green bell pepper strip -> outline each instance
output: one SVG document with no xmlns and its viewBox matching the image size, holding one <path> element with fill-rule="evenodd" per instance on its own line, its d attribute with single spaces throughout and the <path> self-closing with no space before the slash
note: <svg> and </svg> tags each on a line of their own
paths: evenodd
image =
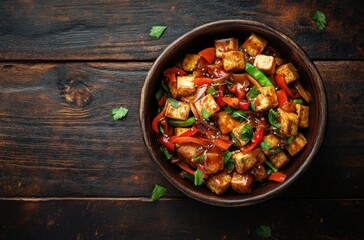
<svg viewBox="0 0 364 240">
<path fill-rule="evenodd" d="M 171 126 L 178 127 L 188 127 L 194 124 L 196 120 L 195 117 L 191 117 L 186 120 L 179 120 L 169 119 L 168 122 Z"/>
<path fill-rule="evenodd" d="M 248 62 L 246 62 L 245 65 L 245 69 L 247 73 L 253 77 L 253 78 L 257 80 L 259 84 L 263 87 L 272 86 L 274 86 L 272 82 L 267 78 L 263 72 L 253 65 Z"/>
</svg>

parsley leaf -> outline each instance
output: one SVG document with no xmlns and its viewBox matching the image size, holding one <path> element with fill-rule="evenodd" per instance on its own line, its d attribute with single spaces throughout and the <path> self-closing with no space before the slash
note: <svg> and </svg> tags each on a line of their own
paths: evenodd
<svg viewBox="0 0 364 240">
<path fill-rule="evenodd" d="M 296 137 L 292 136 L 289 138 L 288 139 L 286 143 L 287 145 L 291 145 L 295 140 L 295 138 Z"/>
<path fill-rule="evenodd" d="M 255 229 L 255 232 L 259 237 L 264 238 L 271 238 L 277 240 L 276 238 L 272 236 L 272 234 L 271 227 L 266 225 L 263 225 L 259 226 L 259 227 Z"/>
<path fill-rule="evenodd" d="M 171 104 L 172 107 L 175 108 L 179 108 L 180 106 L 179 102 L 176 100 L 172 98 L 169 99 L 169 100 Z"/>
<path fill-rule="evenodd" d="M 194 173 L 194 182 L 195 186 L 201 185 L 203 182 L 203 174 L 201 170 L 199 169 L 197 169 Z"/>
<path fill-rule="evenodd" d="M 325 14 L 322 12 L 317 10 L 313 13 L 312 18 L 316 23 L 317 28 L 321 31 L 323 31 L 325 28 L 327 23 Z"/>
<path fill-rule="evenodd" d="M 167 190 L 168 189 L 160 185 L 156 184 L 155 185 L 151 195 L 151 199 L 152 201 L 156 201 L 158 200 L 166 194 Z"/>
<path fill-rule="evenodd" d="M 281 125 L 278 120 L 279 112 L 275 111 L 271 108 L 268 113 L 268 119 L 270 124 L 278 129 L 282 126 Z"/>
<path fill-rule="evenodd" d="M 194 158 L 192 158 L 194 162 L 199 162 L 203 159 L 205 158 L 205 154 L 203 152 L 202 154 L 197 156 L 198 155 L 194 156 L 192 157 Z"/>
<path fill-rule="evenodd" d="M 271 143 L 267 141 L 264 141 L 260 143 L 260 147 L 264 150 L 269 151 L 271 149 L 272 145 Z"/>
<path fill-rule="evenodd" d="M 245 124 L 239 133 L 239 137 L 243 140 L 245 141 L 249 141 L 253 138 L 253 134 L 254 134 L 253 130 L 250 124 Z"/>
<path fill-rule="evenodd" d="M 165 30 L 166 30 L 167 26 L 152 26 L 152 28 L 151 28 L 149 36 L 156 39 L 159 39 Z"/>
<path fill-rule="evenodd" d="M 233 158 L 232 160 L 232 152 L 228 151 L 225 151 L 223 154 L 224 163 L 224 167 L 229 171 L 233 170 L 234 166 L 235 168 L 235 162 Z"/>
<path fill-rule="evenodd" d="M 228 105 L 225 109 L 226 113 L 230 115 L 234 118 L 240 121 L 241 122 L 246 119 L 247 119 L 246 114 L 247 113 L 243 110 L 236 110 L 229 106 Z"/>
<path fill-rule="evenodd" d="M 213 86 L 210 86 L 207 91 L 208 93 L 212 95 L 216 95 L 218 92 L 219 91 L 215 90 Z"/>
<path fill-rule="evenodd" d="M 110 113 L 110 116 L 112 116 L 114 121 L 115 121 L 119 120 L 123 118 L 127 115 L 128 111 L 128 109 L 121 107 L 117 107 L 119 108 L 113 108 Z"/>
<path fill-rule="evenodd" d="M 202 109 L 201 112 L 204 119 L 207 120 L 210 118 L 211 114 L 211 113 L 204 109 Z"/>
<path fill-rule="evenodd" d="M 256 86 L 255 86 L 251 88 L 247 95 L 248 97 L 248 98 L 252 99 L 256 98 L 260 93 L 261 95 L 261 93 Z"/>
</svg>

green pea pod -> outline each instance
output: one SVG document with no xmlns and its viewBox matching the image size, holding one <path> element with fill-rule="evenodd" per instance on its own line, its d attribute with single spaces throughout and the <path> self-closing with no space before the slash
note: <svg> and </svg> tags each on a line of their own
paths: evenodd
<svg viewBox="0 0 364 240">
<path fill-rule="evenodd" d="M 186 120 L 179 120 L 169 119 L 168 122 L 171 126 L 180 127 L 187 127 L 192 126 L 195 122 L 196 121 L 195 117 L 191 117 Z"/>
<path fill-rule="evenodd" d="M 245 65 L 245 69 L 247 73 L 253 77 L 253 78 L 257 80 L 259 84 L 263 87 L 272 86 L 274 86 L 272 82 L 267 78 L 263 72 L 253 65 L 248 62 L 246 62 Z"/>
</svg>

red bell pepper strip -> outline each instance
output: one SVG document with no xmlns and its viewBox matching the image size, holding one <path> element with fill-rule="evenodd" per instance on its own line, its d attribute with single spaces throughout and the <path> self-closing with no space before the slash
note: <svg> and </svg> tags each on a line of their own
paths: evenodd
<svg viewBox="0 0 364 240">
<path fill-rule="evenodd" d="M 164 136 L 160 136 L 159 139 L 160 143 L 166 147 L 170 152 L 174 152 L 175 150 L 175 146 L 173 142 L 173 137 L 167 137 L 163 135 Z"/>
<path fill-rule="evenodd" d="M 271 173 L 268 179 L 269 181 L 273 181 L 281 183 L 284 182 L 287 176 L 286 174 L 279 172 L 275 172 Z"/>
<path fill-rule="evenodd" d="M 181 169 L 190 174 L 193 176 L 194 175 L 194 171 L 189 167 L 181 161 L 179 161 L 175 163 L 181 168 Z"/>
<path fill-rule="evenodd" d="M 280 90 L 276 91 L 276 92 L 278 99 L 279 107 L 281 108 L 288 102 L 288 98 L 286 93 L 285 90 Z"/>
<path fill-rule="evenodd" d="M 204 77 L 203 77 L 199 78 L 196 78 L 195 81 L 195 85 L 199 85 L 210 84 L 214 81 L 210 78 Z"/>
<path fill-rule="evenodd" d="M 279 87 L 279 88 L 284 90 L 288 96 L 292 97 L 294 96 L 292 91 L 288 86 L 286 82 L 283 74 L 276 74 L 275 77 L 275 79 Z"/>
<path fill-rule="evenodd" d="M 250 101 L 239 101 L 238 106 L 240 109 L 244 110 L 248 110 L 248 109 L 250 105 Z"/>
<path fill-rule="evenodd" d="M 266 124 L 267 124 L 265 119 L 263 118 L 258 120 L 258 124 L 255 132 L 253 138 L 252 143 L 248 146 L 250 147 L 245 148 L 244 150 L 245 154 L 247 152 L 249 152 L 254 149 L 259 145 L 262 140 L 264 136 Z"/>
<path fill-rule="evenodd" d="M 237 89 L 235 85 L 231 86 L 228 84 L 227 86 L 229 91 L 232 93 L 236 94 L 237 93 Z"/>
<path fill-rule="evenodd" d="M 158 104 L 161 108 L 162 107 L 165 105 L 167 98 L 167 96 L 166 95 L 162 95 L 158 100 Z"/>
<path fill-rule="evenodd" d="M 224 97 L 225 89 L 225 85 L 222 85 L 218 86 L 218 92 L 217 96 L 216 101 L 221 108 L 226 106 L 227 104 L 221 99 Z"/>
<path fill-rule="evenodd" d="M 183 133 L 178 136 L 179 137 L 190 137 L 194 135 L 194 134 L 198 132 L 198 129 L 194 126 L 193 125 L 190 129 Z"/>
<path fill-rule="evenodd" d="M 209 48 L 207 48 L 199 52 L 198 55 L 202 56 L 209 64 L 212 64 L 215 60 L 215 48 L 213 47 Z"/>
<path fill-rule="evenodd" d="M 239 104 L 239 99 L 234 97 L 223 97 L 222 100 L 224 102 L 230 106 L 230 107 L 235 108 L 237 109 Z"/>
<path fill-rule="evenodd" d="M 159 129 L 158 125 L 160 120 L 164 117 L 165 112 L 165 108 L 153 119 L 152 124 L 152 129 L 157 133 L 159 133 Z"/>
<path fill-rule="evenodd" d="M 204 139 L 193 137 L 184 137 L 178 136 L 173 139 L 173 143 L 176 144 L 191 142 L 194 143 L 207 147 L 209 143 L 207 140 L 208 139 Z"/>
<path fill-rule="evenodd" d="M 217 138 L 213 140 L 214 144 L 222 150 L 225 151 L 227 151 L 233 143 L 232 141 L 227 141 L 220 138 Z"/>
<path fill-rule="evenodd" d="M 164 72 L 164 76 L 168 78 L 171 82 L 176 82 L 176 75 L 181 76 L 185 76 L 187 75 L 186 72 L 179 68 L 175 67 L 167 69 Z"/>
</svg>

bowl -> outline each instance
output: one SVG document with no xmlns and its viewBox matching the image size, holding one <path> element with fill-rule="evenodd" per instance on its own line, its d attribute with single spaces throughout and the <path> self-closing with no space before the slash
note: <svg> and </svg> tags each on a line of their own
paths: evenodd
<svg viewBox="0 0 364 240">
<path fill-rule="evenodd" d="M 147 74 L 141 93 L 140 106 L 140 123 L 145 144 L 152 159 L 166 179 L 181 191 L 190 197 L 204 203 L 220 206 L 231 207 L 250 205 L 262 202 L 276 196 L 293 184 L 309 167 L 323 142 L 327 119 L 327 106 L 326 95 L 322 79 L 314 64 L 302 49 L 291 39 L 281 32 L 260 22 L 243 20 L 222 20 L 202 25 L 186 33 L 171 43 L 158 57 Z M 233 191 L 229 191 L 221 195 L 217 195 L 209 190 L 206 186 L 196 186 L 186 179 L 181 178 L 179 169 L 168 161 L 160 149 L 156 135 L 152 129 L 152 121 L 156 114 L 157 104 L 155 94 L 159 87 L 165 69 L 172 67 L 187 53 L 195 53 L 205 48 L 214 46 L 214 40 L 232 37 L 237 38 L 241 41 L 247 38 L 251 33 L 255 33 L 266 39 L 282 56 L 290 61 L 299 71 L 301 85 L 312 94 L 310 105 L 310 127 L 306 130 L 307 146 L 285 166 L 284 170 L 287 175 L 286 181 L 282 183 L 269 182 L 266 186 L 254 188 L 250 194 L 238 194 Z"/>
</svg>

